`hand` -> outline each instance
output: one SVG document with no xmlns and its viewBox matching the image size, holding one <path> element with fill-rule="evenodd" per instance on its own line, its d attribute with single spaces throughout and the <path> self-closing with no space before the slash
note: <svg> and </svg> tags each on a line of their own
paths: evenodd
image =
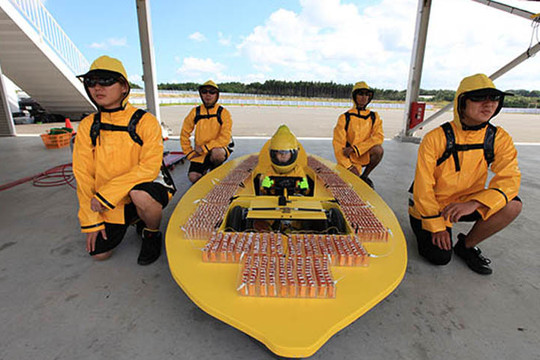
<svg viewBox="0 0 540 360">
<path fill-rule="evenodd" d="M 204 151 L 202 147 L 197 145 L 195 148 L 195 152 L 199 155 L 203 155 Z"/>
<path fill-rule="evenodd" d="M 348 146 L 343 149 L 343 155 L 347 157 L 349 157 L 351 153 L 355 152 L 354 151 L 354 149 L 352 147 Z"/>
<path fill-rule="evenodd" d="M 99 213 L 109 210 L 99 202 L 96 198 L 92 198 L 91 201 L 91 210 L 95 212 L 99 212 Z"/>
<path fill-rule="evenodd" d="M 453 223 L 458 222 L 461 217 L 472 213 L 478 209 L 482 204 L 475 200 L 472 200 L 467 202 L 461 203 L 452 203 L 448 205 L 443 209 L 442 214 L 443 217 Z"/>
<path fill-rule="evenodd" d="M 451 250 L 452 248 L 451 240 L 450 235 L 445 229 L 444 231 L 436 232 L 437 233 L 432 233 L 432 241 L 433 245 L 437 246 L 442 249 L 445 250 Z"/>
<path fill-rule="evenodd" d="M 353 165 L 352 165 L 347 169 L 350 171 L 354 174 L 360 177 L 360 174 L 357 168 Z"/>
<path fill-rule="evenodd" d="M 95 249 L 95 243 L 97 238 L 100 233 L 103 238 L 103 239 L 107 240 L 107 236 L 105 230 L 106 229 L 101 229 L 101 230 L 89 233 L 86 234 L 86 249 L 89 253 L 94 251 Z"/>
</svg>

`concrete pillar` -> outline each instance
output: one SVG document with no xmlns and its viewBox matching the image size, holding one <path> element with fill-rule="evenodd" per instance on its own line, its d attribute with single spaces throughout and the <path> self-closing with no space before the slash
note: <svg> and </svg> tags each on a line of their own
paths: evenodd
<svg viewBox="0 0 540 360">
<path fill-rule="evenodd" d="M 7 90 L 3 78 L 1 65 L 0 67 L 0 136 L 12 136 L 16 135 L 16 132 L 14 124 L 12 115 L 9 107 L 8 100 Z"/>
<path fill-rule="evenodd" d="M 155 60 L 152 35 L 152 31 L 150 13 L 150 7 L 149 0 L 136 0 L 138 20 L 141 51 L 143 66 L 143 77 L 147 108 L 150 113 L 154 114 L 160 122 L 160 116 L 159 101 L 157 89 L 155 64 Z"/>
<path fill-rule="evenodd" d="M 405 106 L 403 126 L 403 129 L 399 137 L 403 140 L 407 140 L 406 138 L 411 135 L 408 128 L 409 126 L 409 118 L 411 103 L 418 101 L 423 64 L 427 35 L 431 5 L 431 0 L 418 0 L 418 4 L 416 24 L 409 76 Z"/>
</svg>

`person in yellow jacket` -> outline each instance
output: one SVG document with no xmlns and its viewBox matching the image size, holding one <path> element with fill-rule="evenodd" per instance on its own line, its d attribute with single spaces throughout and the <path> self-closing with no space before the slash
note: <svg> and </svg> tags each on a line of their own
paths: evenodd
<svg viewBox="0 0 540 360">
<path fill-rule="evenodd" d="M 137 109 L 128 103 L 128 99 L 130 88 L 125 69 L 119 60 L 106 56 L 101 56 L 93 62 L 88 72 L 78 77 L 82 79 L 86 91 L 99 111 L 82 119 L 77 132 L 73 155 L 73 169 L 77 184 L 77 193 L 79 201 L 79 218 L 82 232 L 86 234 L 86 249 L 95 259 L 104 260 L 111 256 L 113 250 L 122 240 L 129 225 L 141 218 L 142 242 L 138 263 L 143 266 L 152 263 L 160 256 L 162 243 L 161 235 L 159 231 L 162 209 L 168 204 L 171 185 L 164 182 L 160 171 L 163 155 L 163 146 L 161 126 L 153 115 Z"/>
<path fill-rule="evenodd" d="M 203 104 L 193 108 L 184 120 L 180 137 L 181 146 L 183 151 L 191 162 L 188 172 L 188 178 L 193 183 L 199 180 L 206 172 L 215 168 L 224 163 L 231 153 L 234 145 L 232 141 L 232 120 L 229 111 L 217 103 L 219 98 L 219 87 L 211 80 L 209 80 L 199 87 L 199 94 Z M 193 131 L 195 131 L 194 140 L 194 144 L 191 143 L 190 138 Z"/>
<path fill-rule="evenodd" d="M 444 265 L 450 261 L 452 253 L 451 227 L 453 223 L 460 221 L 473 221 L 474 224 L 468 234 L 459 234 L 457 243 L 452 250 L 475 272 L 486 275 L 491 274 L 490 260 L 484 257 L 476 245 L 509 225 L 520 213 L 523 204 L 518 196 L 521 176 L 517 160 L 517 152 L 509 134 L 500 127 L 496 127 L 489 122 L 501 110 L 505 96 L 511 95 L 496 89 L 492 81 L 485 74 L 477 74 L 464 78 L 461 82 L 454 98 L 454 117 L 452 122 L 444 124 L 425 135 L 419 147 L 415 177 L 412 189 L 413 195 L 409 205 L 409 210 L 411 225 L 417 239 L 419 253 L 433 264 Z M 488 168 L 494 173 L 487 187 Z"/>
<path fill-rule="evenodd" d="M 259 193 L 262 195 L 281 195 L 286 187 L 288 195 L 308 195 L 310 192 L 309 182 L 303 169 L 300 160 L 305 158 L 305 152 L 297 140 L 295 136 L 286 125 L 281 125 L 269 141 L 263 148 L 259 157 L 259 164 L 255 171 L 259 180 Z"/>
<path fill-rule="evenodd" d="M 384 153 L 382 145 L 384 138 L 382 123 L 379 114 L 366 108 L 373 98 L 375 92 L 363 81 L 355 83 L 352 92 L 353 107 L 345 113 L 340 115 L 334 129 L 333 140 L 334 153 L 338 164 L 348 169 L 359 177 L 370 186 L 374 187 L 373 181 L 369 177 L 370 174 L 381 161 Z"/>
</svg>

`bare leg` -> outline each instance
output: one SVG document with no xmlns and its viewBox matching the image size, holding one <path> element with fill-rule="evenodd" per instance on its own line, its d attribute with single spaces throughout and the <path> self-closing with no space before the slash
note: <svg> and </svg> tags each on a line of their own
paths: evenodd
<svg viewBox="0 0 540 360">
<path fill-rule="evenodd" d="M 190 172 L 189 174 L 188 172 L 188 177 L 189 181 L 193 184 L 197 182 L 203 175 L 203 174 L 196 172 Z"/>
<path fill-rule="evenodd" d="M 489 237 L 498 232 L 507 226 L 520 214 L 522 207 L 522 202 L 515 200 L 511 200 L 506 206 L 486 220 L 485 221 L 481 219 L 476 222 L 466 236 L 465 241 L 465 247 L 470 248 L 475 246 Z"/>
<path fill-rule="evenodd" d="M 380 162 L 382 160 L 384 152 L 383 147 L 380 145 L 376 145 L 369 150 L 370 157 L 370 161 L 365 167 L 363 172 L 361 176 L 363 178 L 367 178 L 369 175 Z"/>
<path fill-rule="evenodd" d="M 111 249 L 110 251 L 103 253 L 97 254 L 92 256 L 93 259 L 101 261 L 106 260 L 112 256 L 113 251 Z"/>
<path fill-rule="evenodd" d="M 159 229 L 162 213 L 162 205 L 157 201 L 151 197 L 151 195 L 144 191 L 138 190 L 131 190 L 129 194 L 136 208 L 138 216 L 141 218 L 149 229 Z"/>
<path fill-rule="evenodd" d="M 215 148 L 211 149 L 210 154 L 210 160 L 214 167 L 216 167 L 220 165 L 226 160 L 227 156 L 227 154 L 224 148 L 220 147 L 219 148 Z"/>
</svg>

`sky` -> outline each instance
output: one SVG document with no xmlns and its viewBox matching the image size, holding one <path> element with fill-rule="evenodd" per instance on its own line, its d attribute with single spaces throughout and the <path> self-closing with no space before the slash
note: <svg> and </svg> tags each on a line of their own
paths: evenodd
<svg viewBox="0 0 540 360">
<path fill-rule="evenodd" d="M 245 83 L 268 80 L 315 81 L 349 84 L 362 80 L 377 88 L 403 90 L 407 87 L 418 4 L 417 0 L 209 0 L 203 1 L 149 0 L 150 7 L 157 76 L 157 83 L 194 82 L 201 83 L 209 79 L 219 82 L 239 81 Z M 532 21 L 468 0 L 433 0 L 421 84 L 424 89 L 456 89 L 462 77 L 481 72 L 490 75 L 540 40 L 538 29 L 533 33 Z M 123 60 L 131 81 L 141 84 L 142 69 L 135 0 L 41 0 L 66 33 L 90 62 L 104 54 Z M 540 90 L 540 53 L 495 81 L 496 86 L 502 89 Z M 540 2 L 520 0 L 498 0 L 507 4 L 536 13 L 540 13 Z"/>
</svg>

